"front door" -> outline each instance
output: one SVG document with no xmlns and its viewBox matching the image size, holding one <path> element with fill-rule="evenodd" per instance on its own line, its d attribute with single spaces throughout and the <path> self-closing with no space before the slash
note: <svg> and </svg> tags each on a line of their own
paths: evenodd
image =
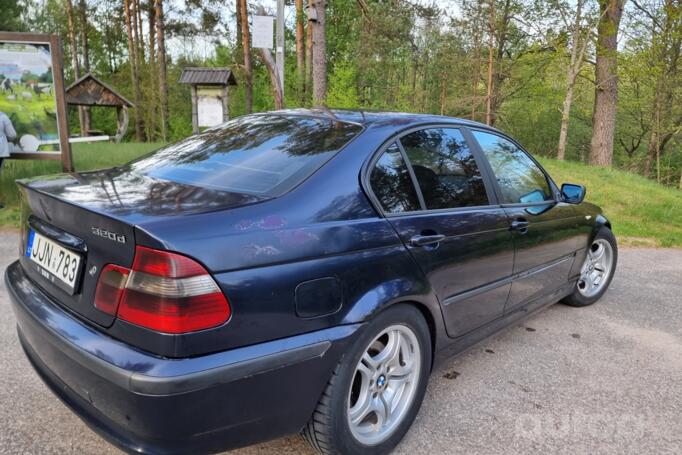
<svg viewBox="0 0 682 455">
<path fill-rule="evenodd" d="M 385 214 L 430 282 L 442 305 L 448 334 L 453 337 L 460 336 L 502 315 L 511 286 L 510 279 L 513 268 L 514 245 L 506 213 L 503 208 L 489 204 L 492 189 L 486 186 L 473 152 L 459 129 L 448 127 L 432 127 L 407 133 L 386 149 L 376 162 L 370 176 L 371 187 Z"/>
<path fill-rule="evenodd" d="M 510 220 L 515 246 L 514 279 L 506 309 L 508 311 L 554 291 L 566 283 L 578 244 L 577 215 L 572 205 L 559 201 L 554 186 L 541 168 L 525 151 L 509 140 L 493 133 L 473 130 L 472 133 L 487 159 L 497 183 L 498 196 Z"/>
</svg>

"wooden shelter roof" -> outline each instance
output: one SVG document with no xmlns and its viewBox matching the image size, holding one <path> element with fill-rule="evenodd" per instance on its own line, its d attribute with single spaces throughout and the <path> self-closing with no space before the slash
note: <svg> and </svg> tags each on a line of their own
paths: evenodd
<svg viewBox="0 0 682 455">
<path fill-rule="evenodd" d="M 97 106 L 126 107 L 133 107 L 134 105 L 108 85 L 90 73 L 87 73 L 79 79 L 66 88 L 66 102 L 70 105 Z"/>
<path fill-rule="evenodd" d="M 229 68 L 223 67 L 189 67 L 184 69 L 179 79 L 179 83 L 197 85 L 219 85 L 223 86 L 230 85 L 237 85 L 236 81 L 232 72 Z"/>
</svg>

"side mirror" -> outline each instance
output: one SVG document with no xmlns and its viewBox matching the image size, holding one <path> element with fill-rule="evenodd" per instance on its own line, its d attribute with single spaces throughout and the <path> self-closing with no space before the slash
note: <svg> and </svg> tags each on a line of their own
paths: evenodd
<svg viewBox="0 0 682 455">
<path fill-rule="evenodd" d="M 565 202 L 575 204 L 581 203 L 584 199 L 586 192 L 585 186 L 574 184 L 568 183 L 564 183 L 561 187 L 561 193 L 563 198 Z"/>
</svg>

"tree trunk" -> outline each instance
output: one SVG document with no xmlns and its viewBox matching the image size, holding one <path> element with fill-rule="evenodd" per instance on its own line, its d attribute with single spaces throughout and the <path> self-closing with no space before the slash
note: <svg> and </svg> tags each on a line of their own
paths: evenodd
<svg viewBox="0 0 682 455">
<path fill-rule="evenodd" d="M 157 44 L 157 58 L 159 69 L 159 89 L 161 105 L 161 129 L 163 142 L 166 142 L 168 138 L 168 121 L 169 117 L 168 96 L 165 40 L 165 28 L 163 4 L 163 0 L 155 0 L 154 4 L 155 8 L 155 17 L 156 21 L 155 26 L 157 34 L 156 38 Z"/>
<path fill-rule="evenodd" d="M 474 56 L 474 68 L 472 74 L 472 81 L 471 112 L 470 119 L 476 122 L 478 99 L 478 87 L 480 79 L 481 65 L 481 54 L 480 43 L 475 43 Z"/>
<path fill-rule="evenodd" d="M 647 155 L 645 161 L 644 174 L 646 177 L 650 177 L 652 172 L 652 167 L 654 159 L 656 158 L 659 150 L 660 136 L 659 138 L 660 126 L 661 103 L 659 87 L 657 83 L 656 92 L 654 102 L 651 133 L 647 147 Z"/>
<path fill-rule="evenodd" d="M 300 98 L 303 102 L 305 91 L 305 46 L 304 42 L 305 38 L 304 33 L 305 13 L 303 7 L 303 0 L 295 0 L 296 12 L 296 42 L 297 72 L 297 84 Z"/>
<path fill-rule="evenodd" d="M 149 92 L 148 88 L 143 88 L 144 78 L 143 70 L 145 65 L 146 51 L 144 43 L 144 35 L 142 31 L 141 18 L 141 13 L 140 0 L 130 0 L 132 6 L 131 15 L 135 48 L 136 68 L 137 82 L 140 93 L 140 101 L 136 113 L 139 114 L 142 132 L 142 140 L 149 141 L 150 132 L 148 126 L 148 114 L 149 116 L 148 101 Z"/>
<path fill-rule="evenodd" d="M 87 9 L 86 0 L 79 0 L 79 7 L 80 25 L 83 66 L 83 70 L 85 74 L 90 73 L 90 64 L 89 51 L 88 32 Z M 82 107 L 84 126 L 86 131 L 91 130 L 91 116 L 89 107 L 85 106 Z"/>
<path fill-rule="evenodd" d="M 327 68 L 326 59 L 326 33 L 325 29 L 326 23 L 325 18 L 326 0 L 314 0 L 314 6 L 316 13 L 316 19 L 313 24 L 312 32 L 313 48 L 313 62 L 312 67 L 313 89 L 313 105 L 317 107 L 326 105 L 326 99 L 327 85 L 326 72 Z"/>
<path fill-rule="evenodd" d="M 428 75 L 430 67 L 430 53 L 426 52 L 424 56 L 424 60 L 421 69 L 422 69 L 421 84 L 421 97 L 420 112 L 426 112 L 427 98 L 429 98 L 428 87 L 429 80 L 428 79 Z"/>
<path fill-rule="evenodd" d="M 89 73 L 90 71 L 89 45 L 88 38 L 87 4 L 85 0 L 79 0 L 79 10 L 81 43 L 82 49 L 82 55 L 83 61 L 82 61 L 84 73 Z"/>
<path fill-rule="evenodd" d="M 483 0 L 476 0 L 472 23 L 471 27 L 473 36 L 472 49 L 473 52 L 471 78 L 471 100 L 470 119 L 475 121 L 477 116 L 478 100 L 478 87 L 481 77 L 481 36 L 482 32 L 481 23 L 481 13 L 483 10 Z"/>
<path fill-rule="evenodd" d="M 78 59 L 77 40 L 76 36 L 74 14 L 73 5 L 71 0 L 65 0 L 65 4 L 67 17 L 67 29 L 68 33 L 71 58 L 71 63 L 74 80 L 78 80 L 80 77 L 80 67 Z M 87 136 L 87 132 L 83 108 L 80 105 L 78 109 L 79 113 L 79 120 L 80 134 L 82 137 Z"/>
<path fill-rule="evenodd" d="M 562 108 L 561 124 L 559 141 L 557 151 L 557 158 L 564 161 L 567 142 L 567 136 L 574 91 L 576 80 L 581 68 L 588 39 L 585 36 L 581 42 L 581 35 L 582 7 L 585 0 L 578 0 L 576 6 L 576 12 L 572 35 L 571 51 L 569 67 L 567 71 L 566 92 Z"/>
<path fill-rule="evenodd" d="M 130 65 L 131 81 L 134 95 L 135 109 L 135 124 L 136 138 L 139 142 L 143 140 L 143 125 L 140 112 L 141 106 L 141 93 L 139 83 L 139 79 L 137 61 L 137 57 L 135 37 L 133 30 L 133 14 L 131 0 L 124 0 L 124 14 L 128 41 L 129 67 Z"/>
<path fill-rule="evenodd" d="M 252 113 L 253 109 L 253 87 L 251 53 L 251 42 L 249 25 L 248 20 L 248 12 L 246 0 L 240 0 L 241 6 L 240 10 L 241 16 L 242 41 L 245 73 L 245 93 L 246 113 Z"/>
<path fill-rule="evenodd" d="M 590 164 L 600 166 L 612 166 L 617 99 L 617 35 L 625 0 L 599 0 L 601 15 L 599 19 L 596 55 L 595 76 L 595 96 L 593 114 L 593 131 L 589 158 Z"/>
<path fill-rule="evenodd" d="M 420 64 L 420 56 L 419 49 L 413 43 L 411 50 L 412 57 L 411 78 L 411 90 L 410 92 L 411 96 L 411 100 L 413 107 L 417 102 L 417 93 L 416 95 L 417 80 Z"/>
<path fill-rule="evenodd" d="M 244 54 L 239 50 L 243 49 L 242 39 L 241 16 L 241 0 L 236 0 L 235 10 L 236 12 L 236 49 L 234 58 L 235 62 L 239 64 L 243 63 L 242 59 Z"/>
<path fill-rule="evenodd" d="M 312 78 L 313 56 L 313 26 L 314 22 L 308 17 L 305 33 L 306 42 L 305 45 L 306 49 L 305 64 L 305 81 L 306 99 L 310 101 L 310 93 L 312 89 Z M 308 0 L 308 10 L 311 11 L 314 9 L 313 0 Z"/>
<path fill-rule="evenodd" d="M 80 76 L 80 70 L 78 58 L 77 44 L 77 40 L 75 31 L 75 27 L 73 5 L 71 0 L 65 0 L 66 11 L 67 15 L 67 22 L 69 41 L 71 57 L 72 68 L 74 75 L 74 80 L 77 80 Z"/>
<path fill-rule="evenodd" d="M 261 54 L 271 79 L 271 84 L 275 100 L 275 109 L 284 109 L 284 104 L 282 88 L 280 84 L 280 79 L 278 76 L 275 60 L 272 55 L 269 49 L 261 48 Z"/>
<path fill-rule="evenodd" d="M 150 65 L 154 67 L 156 60 L 156 35 L 157 31 L 156 26 L 156 11 L 155 4 L 151 3 L 148 9 L 148 16 L 147 20 L 148 22 L 148 50 Z"/>
<path fill-rule="evenodd" d="M 574 83 L 569 83 L 566 88 L 566 92 L 562 108 L 560 132 L 557 154 L 557 159 L 561 160 L 565 160 L 565 155 L 567 140 L 567 135 L 569 123 L 571 106 L 572 106 Z"/>
<path fill-rule="evenodd" d="M 495 19 L 494 0 L 489 0 L 488 37 L 488 52 L 487 75 L 486 113 L 486 125 L 493 125 L 493 92 L 494 54 L 494 43 Z"/>
<path fill-rule="evenodd" d="M 494 125 L 497 119 L 499 109 L 503 100 L 500 95 L 502 84 L 506 77 L 503 73 L 503 64 L 508 35 L 509 25 L 513 15 L 513 9 L 514 5 L 511 0 L 505 0 L 499 18 L 493 7 L 492 14 L 492 33 L 495 35 L 496 47 L 494 51 L 494 55 L 490 61 L 491 81 L 489 85 L 490 91 L 488 99 L 490 104 L 489 109 L 489 125 Z M 492 6 L 495 0 L 490 0 Z"/>
<path fill-rule="evenodd" d="M 159 115 L 159 111 L 158 107 L 159 101 L 159 93 L 158 74 L 156 50 L 156 14 L 155 5 L 152 1 L 147 9 L 148 35 L 149 75 L 150 83 L 148 109 L 148 127 L 151 134 L 148 139 L 152 141 L 157 138 L 157 126 L 156 122 Z"/>
<path fill-rule="evenodd" d="M 140 0 L 134 0 L 134 16 L 136 27 L 136 41 L 138 48 L 138 69 L 145 62 L 145 58 L 144 37 L 142 26 L 142 16 L 141 11 Z"/>
<path fill-rule="evenodd" d="M 660 67 L 656 79 L 653 108 L 651 122 L 652 127 L 647 150 L 644 173 L 647 177 L 651 177 L 653 160 L 656 159 L 657 165 L 657 179 L 660 183 L 660 155 L 664 153 L 665 145 L 673 136 L 677 134 L 675 122 L 670 124 L 671 110 L 675 102 L 675 91 L 677 87 L 675 78 L 678 74 L 678 64 L 682 47 L 682 3 L 674 0 L 666 0 L 663 7 L 665 12 L 665 20 L 662 25 L 656 21 L 652 21 L 652 40 L 651 44 L 652 56 L 649 64 L 653 67 Z"/>
<path fill-rule="evenodd" d="M 446 90 L 446 77 L 445 73 L 441 73 L 440 82 L 440 115 L 444 115 L 445 110 Z"/>
</svg>

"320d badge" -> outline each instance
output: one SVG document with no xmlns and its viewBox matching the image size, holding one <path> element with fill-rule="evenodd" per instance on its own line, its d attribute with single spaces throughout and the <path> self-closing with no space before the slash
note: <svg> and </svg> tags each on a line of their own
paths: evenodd
<svg viewBox="0 0 682 455">
<path fill-rule="evenodd" d="M 473 122 L 440 116 L 342 111 L 290 110 L 241 117 L 115 169 L 19 182 L 24 206 L 22 255 L 5 273 L 22 347 L 41 378 L 77 415 L 111 443 L 134 453 L 212 453 L 300 431 L 313 448 L 323 454 L 382 454 L 390 452 L 408 431 L 422 403 L 430 372 L 437 363 L 540 309 L 559 301 L 578 307 L 593 304 L 606 292 L 616 269 L 618 250 L 610 223 L 596 206 L 584 201 L 585 187 L 573 184 L 558 185 L 518 143 L 498 130 Z"/>
<path fill-rule="evenodd" d="M 108 230 L 97 227 L 92 227 L 91 232 L 96 236 L 102 237 L 102 238 L 124 244 L 126 243 L 126 239 L 125 235 L 119 234 L 115 232 L 108 231 Z"/>
</svg>

